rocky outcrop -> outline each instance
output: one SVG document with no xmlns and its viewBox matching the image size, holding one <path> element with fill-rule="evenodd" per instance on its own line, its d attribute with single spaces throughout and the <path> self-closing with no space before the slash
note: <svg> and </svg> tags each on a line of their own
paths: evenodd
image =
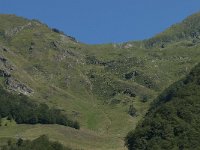
<svg viewBox="0 0 200 150">
<path fill-rule="evenodd" d="M 13 65 L 7 60 L 8 59 L 2 56 L 0 56 L 0 77 L 3 77 L 5 79 L 5 83 L 9 90 L 19 92 L 17 93 L 21 93 L 25 95 L 29 95 L 34 92 L 33 91 L 33 90 L 13 77 L 12 77 L 11 73 L 14 69 Z"/>
<path fill-rule="evenodd" d="M 1 70 L 0 68 L 0 77 L 11 77 L 11 76 L 10 72 L 9 72 L 5 70 Z"/>
<path fill-rule="evenodd" d="M 125 74 L 125 79 L 129 80 L 139 75 L 138 71 L 132 71 L 132 72 Z"/>
<path fill-rule="evenodd" d="M 34 24 L 31 22 L 28 23 L 24 25 L 13 28 L 5 31 L 5 36 L 7 37 L 11 37 L 15 35 L 21 31 L 25 29 L 29 29 L 34 27 Z"/>
<path fill-rule="evenodd" d="M 9 50 L 10 49 L 2 45 L 0 45 L 0 52 L 8 52 Z"/>
<path fill-rule="evenodd" d="M 6 79 L 6 82 L 5 82 L 9 89 L 10 90 L 15 91 L 21 93 L 25 95 L 29 95 L 33 93 L 33 90 L 27 86 L 16 79 L 15 79 L 11 77 L 10 77 Z"/>
<path fill-rule="evenodd" d="M 14 69 L 14 68 L 12 64 L 7 60 L 8 59 L 0 55 L 0 69 L 2 69 L 7 72 L 15 70 Z"/>
<path fill-rule="evenodd" d="M 2 63 L 6 63 L 7 59 L 2 56 L 0 56 L 0 62 Z"/>
<path fill-rule="evenodd" d="M 133 45 L 129 43 L 126 44 L 126 46 L 125 44 L 123 48 L 128 49 L 133 47 Z"/>
<path fill-rule="evenodd" d="M 130 96 L 131 97 L 136 97 L 136 95 L 134 91 L 130 89 L 126 89 L 123 93 Z"/>
</svg>

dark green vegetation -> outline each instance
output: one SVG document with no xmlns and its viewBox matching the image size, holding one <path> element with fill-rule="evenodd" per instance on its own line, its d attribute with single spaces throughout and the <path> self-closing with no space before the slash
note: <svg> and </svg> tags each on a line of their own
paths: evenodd
<svg viewBox="0 0 200 150">
<path fill-rule="evenodd" d="M 80 128 L 78 122 L 74 121 L 68 119 L 66 115 L 62 114 L 60 110 L 58 109 L 49 108 L 48 105 L 44 104 L 39 104 L 39 105 L 33 102 L 26 96 L 22 95 L 18 95 L 9 93 L 0 87 L 0 119 L 3 118 L 8 117 L 9 120 L 13 119 L 19 124 L 35 124 L 39 123 L 44 124 L 58 124 L 72 127 L 78 129 Z"/>
<path fill-rule="evenodd" d="M 144 121 L 137 126 L 136 130 L 129 133 L 126 138 L 126 143 L 127 147 L 131 150 L 135 150 L 139 149 L 144 150 L 159 150 L 163 149 L 167 150 L 178 149 L 180 150 L 187 149 L 195 150 L 200 149 L 199 136 L 200 138 L 200 64 L 195 67 L 187 77 L 175 83 L 165 90 L 155 101 L 152 105 L 145 117 Z"/>
<path fill-rule="evenodd" d="M 92 150 L 121 150 L 125 149 L 123 139 L 130 130 L 135 128 L 139 120 L 141 120 L 149 108 L 150 104 L 163 90 L 189 73 L 191 69 L 200 61 L 200 39 L 199 35 L 200 21 L 200 14 L 195 14 L 182 22 L 171 27 L 162 33 L 148 40 L 135 42 L 130 42 L 119 44 L 89 45 L 77 42 L 74 38 L 66 35 L 57 29 L 52 29 L 36 20 L 29 20 L 11 15 L 0 15 L 0 85 L 5 89 L 11 92 L 20 93 L 26 95 L 38 104 L 37 109 L 41 108 L 40 103 L 49 105 L 48 113 L 52 111 L 51 108 L 60 109 L 62 116 L 67 115 L 68 120 L 78 120 L 81 126 L 81 130 L 76 130 L 64 126 L 54 125 L 44 125 L 17 124 L 7 121 L 3 117 L 2 122 L 8 126 L 0 126 L 0 139 L 1 141 L 8 137 L 16 137 L 20 134 L 23 139 L 34 139 L 38 137 L 42 134 L 47 134 L 51 140 L 59 141 L 66 146 L 74 148 Z"/>
<path fill-rule="evenodd" d="M 13 142 L 10 138 L 7 142 L 7 145 L 2 146 L 1 150 L 72 150 L 69 148 L 63 147 L 60 143 L 56 142 L 53 142 L 49 141 L 48 137 L 44 135 L 32 141 L 26 140 L 21 139 L 21 138 L 19 139 L 15 142 Z"/>
</svg>

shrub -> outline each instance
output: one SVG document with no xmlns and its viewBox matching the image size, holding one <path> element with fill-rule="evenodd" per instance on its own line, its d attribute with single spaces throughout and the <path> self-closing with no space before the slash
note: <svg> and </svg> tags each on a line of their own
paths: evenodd
<svg viewBox="0 0 200 150">
<path fill-rule="evenodd" d="M 137 111 L 135 107 L 132 105 L 129 106 L 128 114 L 132 116 L 132 117 L 136 116 Z"/>
</svg>

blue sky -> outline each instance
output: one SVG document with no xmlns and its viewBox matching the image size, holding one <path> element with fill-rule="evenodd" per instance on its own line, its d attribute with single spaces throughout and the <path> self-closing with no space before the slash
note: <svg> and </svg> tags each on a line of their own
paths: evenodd
<svg viewBox="0 0 200 150">
<path fill-rule="evenodd" d="M 32 19 L 37 19 L 47 24 L 51 27 L 57 28 L 63 31 L 67 34 L 76 37 L 79 41 L 92 44 L 124 42 L 125 41 L 146 39 L 164 30 L 173 24 L 179 22 L 189 15 L 200 11 L 200 0 L 0 0 L 0 13 L 9 14 L 14 14 Z"/>
</svg>

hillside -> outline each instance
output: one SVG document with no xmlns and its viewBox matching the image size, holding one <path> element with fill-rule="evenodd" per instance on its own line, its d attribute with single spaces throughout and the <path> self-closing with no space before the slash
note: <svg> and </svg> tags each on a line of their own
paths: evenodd
<svg viewBox="0 0 200 150">
<path fill-rule="evenodd" d="M 200 64 L 193 69 L 187 77 L 175 83 L 168 88 L 155 100 L 141 124 L 138 125 L 135 131 L 129 133 L 126 138 L 126 144 L 130 150 L 145 149 L 151 150 L 162 149 L 168 150 L 175 149 L 200 149 L 199 139 L 200 135 L 200 127 L 199 123 L 200 119 L 200 84 Z"/>
<path fill-rule="evenodd" d="M 61 110 L 71 120 L 78 120 L 80 127 L 79 131 L 70 128 L 57 125 L 32 125 L 10 124 L 0 127 L 0 139 L 3 140 L 10 137 L 19 137 L 29 139 L 34 139 L 43 134 L 48 134 L 50 140 L 57 140 L 68 147 L 91 150 L 106 149 L 120 150 L 125 149 L 123 140 L 126 135 L 131 129 L 135 128 L 138 122 L 146 113 L 152 100 L 168 86 L 188 74 L 193 67 L 200 61 L 200 45 L 198 36 L 189 36 L 194 30 L 198 32 L 200 21 L 199 14 L 195 14 L 177 25 L 173 26 L 164 32 L 148 40 L 135 42 L 130 42 L 119 44 L 89 45 L 77 42 L 73 37 L 66 35 L 57 29 L 51 29 L 46 25 L 36 20 L 30 20 L 12 15 L 0 15 L 0 84 L 3 88 L 12 93 L 20 93 L 27 96 L 36 103 L 46 103 L 48 107 Z M 167 44 L 147 44 L 150 40 L 163 41 L 163 37 L 167 37 L 171 39 Z M 187 38 L 176 38 L 183 29 L 187 31 Z M 187 25 L 191 22 L 192 26 Z"/>
<path fill-rule="evenodd" d="M 50 108 L 44 103 L 37 104 L 33 102 L 26 96 L 13 94 L 6 91 L 0 87 L 0 126 L 2 126 L 1 122 L 2 118 L 6 118 L 6 116 L 8 120 L 12 120 L 16 122 L 18 124 L 56 124 L 67 126 L 77 129 L 79 129 L 80 128 L 78 122 L 70 120 L 61 110 L 53 108 Z"/>
<path fill-rule="evenodd" d="M 199 12 L 188 17 L 183 21 L 180 23 L 175 24 L 163 32 L 149 39 L 142 41 L 144 42 L 139 43 L 139 45 L 148 49 L 151 48 L 164 48 L 173 43 L 178 43 L 176 42 L 184 41 L 185 46 L 191 46 L 196 44 L 194 43 L 199 43 L 200 35 L 200 30 L 199 32 L 200 24 L 199 19 L 200 15 Z M 130 43 L 131 45 L 131 42 Z"/>
</svg>

